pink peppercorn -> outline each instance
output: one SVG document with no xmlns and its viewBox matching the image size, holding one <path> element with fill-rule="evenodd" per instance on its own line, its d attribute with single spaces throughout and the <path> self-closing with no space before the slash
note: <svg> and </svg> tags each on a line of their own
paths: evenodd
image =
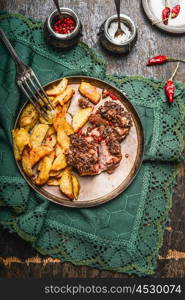
<svg viewBox="0 0 185 300">
<path fill-rule="evenodd" d="M 75 27 L 75 22 L 72 18 L 64 17 L 60 19 L 55 22 L 53 26 L 54 31 L 60 34 L 68 34 L 74 31 Z"/>
</svg>

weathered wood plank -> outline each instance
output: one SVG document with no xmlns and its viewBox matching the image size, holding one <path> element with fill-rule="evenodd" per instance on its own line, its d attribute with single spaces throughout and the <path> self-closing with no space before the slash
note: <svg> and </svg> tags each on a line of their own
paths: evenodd
<svg viewBox="0 0 185 300">
<path fill-rule="evenodd" d="M 63 6 L 71 7 L 77 12 L 81 19 L 83 26 L 83 40 L 90 46 L 95 48 L 102 53 L 106 60 L 108 73 L 115 73 L 133 75 L 138 75 L 160 79 L 165 79 L 169 78 L 175 67 L 175 63 L 149 68 L 145 66 L 148 57 L 159 54 L 164 54 L 177 57 L 185 58 L 185 42 L 184 35 L 177 36 L 163 32 L 152 26 L 145 16 L 140 1 L 122 0 L 122 12 L 128 14 L 136 22 L 138 29 L 138 38 L 136 46 L 130 54 L 126 56 L 114 56 L 107 53 L 99 46 L 97 33 L 101 24 L 106 17 L 115 13 L 115 9 L 113 0 L 62 0 Z M 24 262 L 22 263 L 13 263 L 9 265 L 5 264 L 4 261 L 0 261 L 0 277 L 55 277 L 53 276 L 68 277 L 126 277 L 128 275 L 111 272 L 98 270 L 86 267 L 77 267 L 68 263 L 62 264 L 58 262 L 52 262 L 44 263 L 43 257 L 35 252 L 30 245 L 15 235 L 0 229 L 0 256 L 4 258 L 13 256 Z M 184 176 L 185 164 L 180 164 L 180 175 L 178 179 L 178 184 L 173 199 L 173 206 L 169 222 L 164 237 L 164 243 L 160 253 L 161 259 L 158 260 L 158 267 L 154 277 L 172 277 L 181 278 L 185 276 L 185 258 L 184 260 L 185 248 L 184 236 L 185 228 L 185 203 Z M 46 16 L 54 9 L 54 3 L 50 0 L 8 0 L 0 0 L 0 9 L 33 17 L 44 21 Z M 185 68 L 182 64 L 175 79 L 184 81 L 185 75 Z M 42 261 L 38 263 L 26 261 L 32 257 L 36 257 Z"/>
</svg>

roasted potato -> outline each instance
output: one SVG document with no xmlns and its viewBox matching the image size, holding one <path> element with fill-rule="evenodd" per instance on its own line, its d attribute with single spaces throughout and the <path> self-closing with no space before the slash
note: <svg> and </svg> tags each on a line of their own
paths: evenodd
<svg viewBox="0 0 185 300">
<path fill-rule="evenodd" d="M 35 181 L 36 184 L 41 185 L 45 184 L 48 181 L 49 177 L 49 173 L 51 169 L 54 158 L 54 151 L 52 151 L 49 155 L 44 157 L 39 165 L 39 174 Z"/>
<path fill-rule="evenodd" d="M 30 150 L 28 146 L 24 149 L 22 156 L 21 164 L 22 162 L 22 167 L 26 175 L 31 177 L 33 176 L 32 165 L 30 159 Z"/>
<path fill-rule="evenodd" d="M 50 170 L 50 175 L 49 173 L 50 177 L 61 178 L 62 171 L 61 170 L 59 171 Z"/>
<path fill-rule="evenodd" d="M 71 135 L 75 133 L 74 132 L 73 128 L 67 121 L 64 117 L 62 118 L 61 119 L 61 127 L 65 132 L 67 135 Z"/>
<path fill-rule="evenodd" d="M 70 103 L 70 101 L 66 102 L 62 107 L 62 111 L 63 117 L 66 117 L 66 114 L 68 110 Z"/>
<path fill-rule="evenodd" d="M 87 98 L 94 104 L 96 104 L 100 101 L 101 97 L 101 94 L 97 91 L 96 87 L 92 85 L 89 83 L 85 82 L 81 82 L 79 89 L 80 93 Z"/>
<path fill-rule="evenodd" d="M 18 159 L 19 161 L 20 159 L 20 157 L 26 145 L 27 147 L 27 144 L 30 148 L 30 137 L 28 132 L 25 128 L 22 128 L 18 129 L 14 129 L 12 130 L 12 134 L 14 142 L 14 152 L 15 152 Z"/>
<path fill-rule="evenodd" d="M 55 151 L 56 157 L 60 155 L 62 153 L 64 153 L 64 151 L 61 146 L 57 143 L 55 149 Z"/>
<path fill-rule="evenodd" d="M 52 178 L 51 180 L 50 178 L 47 182 L 47 185 L 52 186 L 59 186 L 59 179 Z"/>
<path fill-rule="evenodd" d="M 48 129 L 49 129 L 49 126 L 46 124 L 39 124 L 35 126 L 32 132 L 30 137 L 31 145 L 32 148 L 37 147 L 41 145 L 43 140 L 44 140 L 46 134 Z"/>
<path fill-rule="evenodd" d="M 39 160 L 45 156 L 50 154 L 52 152 L 52 148 L 46 145 L 40 145 L 42 146 L 38 146 L 31 149 L 30 154 L 30 159 L 31 167 L 33 167 Z"/>
<path fill-rule="evenodd" d="M 67 165 L 67 161 L 65 156 L 62 152 L 60 155 L 56 157 L 53 163 L 51 170 L 58 171 L 65 168 Z"/>
<path fill-rule="evenodd" d="M 77 201 L 78 197 L 80 188 L 79 182 L 77 178 L 73 173 L 72 175 L 72 181 L 73 191 L 74 197 Z"/>
<path fill-rule="evenodd" d="M 45 96 L 44 98 L 43 96 L 43 100 L 41 99 L 38 100 L 40 105 L 42 106 L 46 105 L 44 104 L 48 102 L 48 101 Z M 52 104 L 52 101 L 56 98 L 53 96 L 48 96 L 49 99 Z"/>
<path fill-rule="evenodd" d="M 18 148 L 16 144 L 16 130 L 14 130 L 16 129 L 12 130 L 12 135 L 13 145 L 14 155 L 16 160 L 21 160 L 21 155 Z"/>
<path fill-rule="evenodd" d="M 58 103 L 63 106 L 66 103 L 72 98 L 75 92 L 73 88 L 71 87 L 67 87 L 67 88 L 63 93 L 58 95 L 53 101 L 54 102 L 52 102 L 55 107 Z"/>
<path fill-rule="evenodd" d="M 58 85 L 54 86 L 53 88 L 49 89 L 46 91 L 47 95 L 52 96 L 56 96 L 64 92 L 67 87 L 68 81 L 68 79 L 64 78 L 63 78 Z"/>
<path fill-rule="evenodd" d="M 47 111 L 47 121 L 45 118 L 41 117 L 39 119 L 40 123 L 43 124 L 52 125 L 53 124 L 53 120 L 56 114 L 56 112 L 54 111 Z"/>
<path fill-rule="evenodd" d="M 84 126 L 88 120 L 91 113 L 93 109 L 92 107 L 86 107 L 88 108 L 81 109 L 74 115 L 73 119 L 72 124 L 74 131 L 75 132 L 76 132 Z"/>
<path fill-rule="evenodd" d="M 53 125 L 51 126 L 50 126 L 47 132 L 46 137 L 50 136 L 56 133 L 56 131 Z"/>
<path fill-rule="evenodd" d="M 62 106 L 58 103 L 55 108 L 56 114 L 60 113 L 61 111 L 62 113 L 63 107 L 64 106 Z"/>
<path fill-rule="evenodd" d="M 59 112 L 61 113 L 58 113 L 54 119 L 54 120 L 53 124 L 56 131 L 58 131 L 59 128 L 63 129 L 67 135 L 70 135 L 74 133 L 74 131 L 72 127 L 67 121 L 63 115 L 63 112 Z"/>
<path fill-rule="evenodd" d="M 32 129 L 36 123 L 39 118 L 39 114 L 38 113 L 34 107 L 31 103 L 29 103 L 22 112 L 20 117 L 19 124 L 20 128 L 24 128 L 28 131 Z"/>
<path fill-rule="evenodd" d="M 57 132 L 57 141 L 61 147 L 64 152 L 64 153 L 68 153 L 70 145 L 71 145 L 70 139 L 67 135 L 63 129 L 59 128 Z"/>
<path fill-rule="evenodd" d="M 62 173 L 62 175 L 59 181 L 60 187 L 61 192 L 65 195 L 70 199 L 72 200 L 74 197 L 73 193 L 72 176 L 70 171 L 67 167 Z"/>
<path fill-rule="evenodd" d="M 55 147 L 57 140 L 57 135 L 55 134 L 51 134 L 53 135 L 48 135 L 45 140 L 44 144 L 49 146 L 53 148 Z"/>
</svg>

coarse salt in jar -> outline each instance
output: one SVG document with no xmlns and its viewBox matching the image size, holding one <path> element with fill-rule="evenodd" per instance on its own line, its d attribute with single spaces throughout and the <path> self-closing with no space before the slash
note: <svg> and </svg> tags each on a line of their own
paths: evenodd
<svg viewBox="0 0 185 300">
<path fill-rule="evenodd" d="M 125 32 L 121 35 L 117 36 L 115 36 L 118 26 L 118 20 L 117 15 L 114 15 L 110 17 L 101 25 L 99 35 L 99 40 L 102 45 L 109 51 L 113 53 L 121 54 L 125 54 L 129 52 L 130 52 L 136 41 L 137 37 L 137 30 L 135 25 L 133 21 L 127 16 L 123 14 L 120 14 L 121 25 L 121 29 Z"/>
</svg>

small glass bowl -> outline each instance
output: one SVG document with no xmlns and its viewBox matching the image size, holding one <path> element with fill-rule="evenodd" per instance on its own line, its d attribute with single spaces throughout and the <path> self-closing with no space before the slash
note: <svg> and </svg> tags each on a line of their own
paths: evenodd
<svg viewBox="0 0 185 300">
<path fill-rule="evenodd" d="M 118 42 L 116 41 L 109 35 L 108 30 L 110 26 L 111 23 L 118 20 L 117 15 L 113 15 L 110 17 L 101 25 L 99 33 L 99 40 L 102 45 L 109 51 L 113 53 L 120 54 L 125 54 L 129 52 L 130 52 L 136 41 L 137 37 L 137 30 L 135 25 L 133 21 L 127 15 L 121 14 L 120 13 L 121 22 L 126 25 L 129 29 L 131 33 L 131 35 L 128 39 L 123 42 Z"/>
<path fill-rule="evenodd" d="M 73 18 L 75 22 L 75 28 L 72 32 L 68 34 L 64 34 L 56 33 L 53 28 L 54 23 L 59 17 L 58 11 L 56 10 L 51 13 L 47 18 L 44 25 L 44 37 L 48 44 L 57 49 L 65 49 L 70 48 L 74 46 L 78 43 L 79 39 L 82 35 L 82 25 L 79 18 L 75 12 L 71 9 L 63 7 L 60 7 L 63 16 Z"/>
</svg>

